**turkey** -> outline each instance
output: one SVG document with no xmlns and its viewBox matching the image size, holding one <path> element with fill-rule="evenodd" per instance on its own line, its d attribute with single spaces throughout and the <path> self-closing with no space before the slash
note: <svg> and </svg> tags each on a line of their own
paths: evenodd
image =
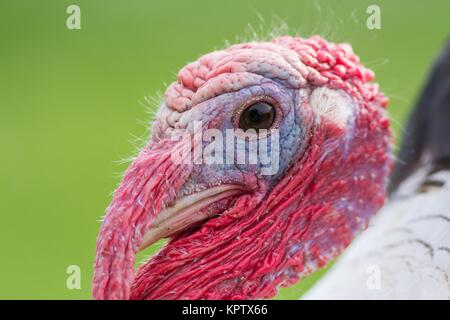
<svg viewBox="0 0 450 320">
<path fill-rule="evenodd" d="M 256 299 L 273 297 L 281 286 L 290 286 L 337 257 L 369 223 L 374 215 L 385 203 L 388 178 L 393 165 L 390 124 L 386 110 L 388 101 L 373 81 L 374 73 L 363 66 L 349 45 L 331 43 L 317 36 L 306 39 L 298 37 L 282 36 L 266 42 L 253 42 L 240 44 L 205 55 L 180 70 L 176 82 L 169 86 L 153 123 L 151 138 L 128 168 L 107 210 L 98 236 L 94 268 L 93 295 L 95 299 Z M 168 243 L 134 272 L 136 254 L 161 238 L 169 238 Z M 219 151 L 225 143 L 216 137 L 226 136 L 229 131 L 236 134 L 226 145 L 226 152 L 221 155 Z M 196 132 L 200 125 L 200 133 L 214 133 L 215 139 L 198 138 Z M 436 248 L 430 253 L 436 259 L 447 252 Z M 265 153 L 274 161 L 267 162 L 260 156 Z M 437 172 L 432 179 L 442 179 L 442 172 Z M 251 148 L 252 141 L 265 148 Z M 244 154 L 244 161 L 240 161 L 238 154 Z M 435 219 L 444 225 L 445 219 Z"/>
<path fill-rule="evenodd" d="M 437 60 L 418 103 L 410 117 L 389 187 L 391 196 L 389 202 L 373 220 L 370 227 L 351 245 L 328 274 L 307 294 L 306 298 L 313 299 L 450 299 L 450 139 L 449 135 L 450 117 L 450 41 Z"/>
</svg>

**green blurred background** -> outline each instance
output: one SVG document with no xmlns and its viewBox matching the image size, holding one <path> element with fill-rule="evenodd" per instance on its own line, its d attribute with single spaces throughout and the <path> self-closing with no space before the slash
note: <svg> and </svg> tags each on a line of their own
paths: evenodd
<svg viewBox="0 0 450 320">
<path fill-rule="evenodd" d="M 390 109 L 397 137 L 401 133 L 402 123 L 424 80 L 430 63 L 450 31 L 450 1 L 285 1 L 281 0 L 225 1 L 78 1 L 72 0 L 36 1 L 2 0 L 0 6 L 0 298 L 53 299 L 89 299 L 95 243 L 99 222 L 126 165 L 119 161 L 133 155 L 140 138 L 146 139 L 150 117 L 142 103 L 146 96 L 164 91 L 166 85 L 174 80 L 177 70 L 202 54 L 223 47 L 225 43 L 251 38 L 253 28 L 260 37 L 283 23 L 288 24 L 291 32 L 306 36 L 317 33 L 333 41 L 350 42 L 363 61 L 375 70 L 383 91 L 391 98 Z M 292 299 L 300 297 L 324 271 L 320 271 L 291 288 L 282 290 L 277 298 Z M 371 30 L 366 27 L 366 9 L 371 3 L 381 6 L 382 30 Z M 79 265 L 82 273 L 81 291 L 66 289 L 66 268 L 70 265 Z M 67 30 L 66 25 L 66 7 L 75 3 L 81 7 L 81 30 Z"/>
</svg>

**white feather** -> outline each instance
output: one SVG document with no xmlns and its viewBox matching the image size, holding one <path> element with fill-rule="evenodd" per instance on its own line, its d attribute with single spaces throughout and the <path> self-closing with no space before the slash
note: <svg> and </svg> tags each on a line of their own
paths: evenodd
<svg viewBox="0 0 450 320">
<path fill-rule="evenodd" d="M 425 168 L 418 171 L 402 184 L 395 198 L 386 205 L 376 217 L 370 227 L 352 244 L 326 276 L 304 297 L 308 299 L 450 299 L 450 171 L 442 171 L 428 176 L 429 169 Z M 433 187 L 423 190 L 424 181 L 431 180 L 443 183 L 443 187 Z"/>
<path fill-rule="evenodd" d="M 312 92 L 310 102 L 313 109 L 318 115 L 322 116 L 339 125 L 344 126 L 349 118 L 353 115 L 353 110 L 351 100 L 345 92 L 338 90 L 334 90 L 324 87 L 318 87 Z"/>
</svg>

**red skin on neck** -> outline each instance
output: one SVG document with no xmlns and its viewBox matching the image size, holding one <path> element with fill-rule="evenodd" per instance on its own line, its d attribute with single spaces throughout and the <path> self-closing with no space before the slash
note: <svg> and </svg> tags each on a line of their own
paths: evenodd
<svg viewBox="0 0 450 320">
<path fill-rule="evenodd" d="M 319 38 L 306 39 L 284 37 L 275 39 L 273 43 L 298 54 L 305 66 L 305 78 L 310 85 L 321 85 L 348 92 L 357 107 L 353 132 L 350 136 L 344 128 L 324 118 L 317 119 L 309 105 L 302 105 L 310 123 L 308 147 L 299 159 L 295 161 L 273 189 L 269 189 L 264 180 L 260 179 L 252 192 L 239 197 L 231 207 L 218 217 L 207 221 L 197 229 L 188 231 L 175 237 L 156 255 L 140 267 L 138 274 L 134 276 L 134 259 L 143 235 L 162 208 L 176 197 L 177 192 L 189 176 L 190 168 L 171 164 L 170 154 L 176 146 L 164 140 L 152 142 L 138 157 L 128 170 L 109 208 L 98 239 L 94 281 L 94 298 L 102 299 L 252 299 L 273 297 L 280 286 L 289 286 L 339 255 L 355 236 L 365 228 L 373 215 L 384 203 L 387 178 L 391 168 L 389 123 L 383 110 L 388 101 L 370 81 L 374 78 L 372 73 L 360 65 L 358 59 L 346 46 L 330 44 Z M 181 88 L 195 92 L 197 83 L 189 74 L 199 76 L 201 67 L 191 65 L 180 72 L 180 80 L 169 89 L 167 100 L 169 104 L 180 105 Z M 234 47 L 251 48 L 262 44 L 250 43 Z M 211 78 L 225 70 L 209 71 Z M 156 126 L 156 136 L 161 128 Z M 149 198 L 138 198 L 149 194 Z M 184 101 L 189 106 L 190 99 Z"/>
</svg>

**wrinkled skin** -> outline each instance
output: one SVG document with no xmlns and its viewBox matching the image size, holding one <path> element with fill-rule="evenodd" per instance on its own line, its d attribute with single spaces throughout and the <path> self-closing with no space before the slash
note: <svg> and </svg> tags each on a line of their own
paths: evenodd
<svg viewBox="0 0 450 320">
<path fill-rule="evenodd" d="M 273 297 L 280 286 L 291 285 L 337 256 L 368 223 L 370 219 L 384 203 L 387 178 L 391 168 L 389 122 L 384 109 L 388 101 L 372 81 L 373 73 L 363 67 L 348 45 L 335 45 L 317 37 L 309 39 L 281 37 L 269 42 L 240 44 L 225 50 L 211 53 L 188 65 L 180 71 L 177 81 L 167 89 L 165 100 L 156 117 L 150 141 L 130 166 L 108 209 L 98 237 L 93 292 L 95 299 L 252 299 Z M 262 164 L 180 164 L 173 161 L 170 155 L 186 146 L 188 138 L 172 139 L 178 129 L 193 130 L 193 121 L 201 121 L 204 129 L 217 129 L 222 132 L 236 127 L 235 117 L 248 100 L 267 95 L 276 106 L 276 125 L 279 130 L 279 149 L 269 151 L 279 156 L 279 169 L 272 175 L 261 175 Z M 191 206 L 181 229 L 172 222 L 164 233 L 157 229 L 168 210 L 191 196 L 225 187 L 231 187 L 202 207 Z M 141 266 L 136 275 L 134 270 L 135 254 L 146 245 L 163 236 L 172 238 L 165 247 Z"/>
</svg>

